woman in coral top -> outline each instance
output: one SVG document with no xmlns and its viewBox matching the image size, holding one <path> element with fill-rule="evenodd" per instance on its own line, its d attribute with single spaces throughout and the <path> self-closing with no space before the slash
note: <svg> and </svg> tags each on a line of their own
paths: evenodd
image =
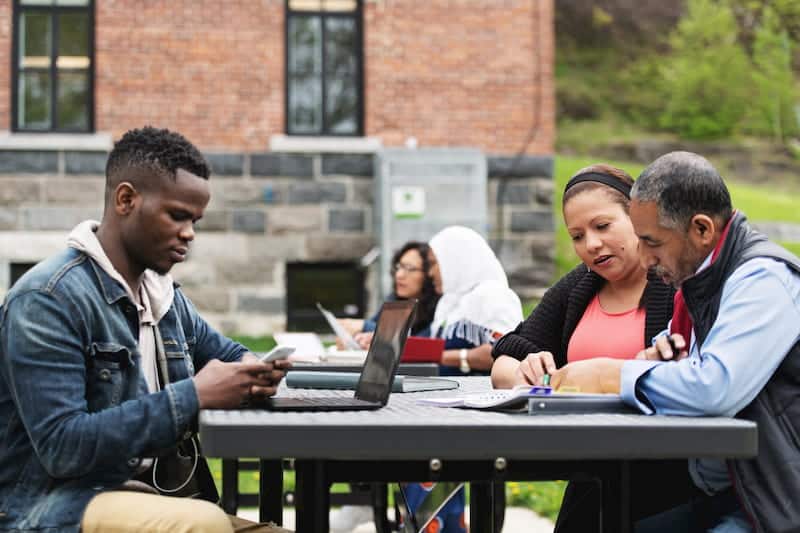
<svg viewBox="0 0 800 533">
<path fill-rule="evenodd" d="M 566 185 L 562 204 L 565 223 L 575 250 L 582 263 L 551 287 L 529 317 L 495 344 L 492 354 L 495 359 L 491 374 L 494 387 L 505 388 L 521 384 L 542 384 L 544 375 L 570 362 L 595 357 L 633 358 L 651 343 L 651 339 L 666 327 L 672 315 L 674 290 L 654 276 L 650 276 L 639 260 L 637 251 L 638 241 L 628 214 L 632 178 L 622 170 L 603 163 L 579 170 Z M 632 510 L 635 520 L 671 507 L 667 502 L 679 501 L 691 487 L 688 477 L 673 461 L 640 463 L 632 469 L 633 495 Z M 557 533 L 599 531 L 600 490 L 593 482 L 570 483 L 566 491 L 556 528 Z M 647 487 L 638 492 L 636 486 Z"/>
</svg>

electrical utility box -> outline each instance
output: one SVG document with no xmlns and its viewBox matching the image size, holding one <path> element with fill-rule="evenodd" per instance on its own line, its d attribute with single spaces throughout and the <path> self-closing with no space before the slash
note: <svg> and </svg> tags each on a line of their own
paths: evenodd
<svg viewBox="0 0 800 533">
<path fill-rule="evenodd" d="M 375 233 L 380 251 L 379 297 L 383 299 L 392 292 L 392 281 L 389 276 L 390 264 L 393 253 L 409 240 L 428 241 L 436 232 L 450 225 L 463 225 L 475 230 L 485 237 L 488 230 L 487 183 L 487 164 L 485 155 L 477 149 L 457 148 L 413 149 L 389 148 L 379 152 L 375 158 Z"/>
</svg>

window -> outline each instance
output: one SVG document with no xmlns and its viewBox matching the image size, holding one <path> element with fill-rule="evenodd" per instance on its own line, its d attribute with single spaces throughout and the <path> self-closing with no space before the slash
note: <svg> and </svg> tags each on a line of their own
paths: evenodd
<svg viewBox="0 0 800 533">
<path fill-rule="evenodd" d="M 94 128 L 93 104 L 94 52 L 94 17 L 93 0 L 14 0 L 12 83 L 12 127 L 13 131 L 38 132 L 91 132 Z"/>
<path fill-rule="evenodd" d="M 363 60 L 361 0 L 287 0 L 286 33 L 286 130 L 288 134 L 303 135 L 363 135 Z"/>
</svg>

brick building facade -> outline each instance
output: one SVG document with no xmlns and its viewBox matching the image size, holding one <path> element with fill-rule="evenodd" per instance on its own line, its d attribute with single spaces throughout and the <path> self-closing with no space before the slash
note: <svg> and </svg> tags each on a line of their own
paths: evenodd
<svg viewBox="0 0 800 533">
<path fill-rule="evenodd" d="M 19 27 L 47 14 L 28 7 L 25 0 L 0 0 L 0 49 L 10 53 L 0 54 L 0 294 L 7 289 L 15 266 L 37 261 L 63 247 L 65 232 L 82 219 L 101 216 L 104 161 L 112 140 L 128 129 L 150 123 L 182 132 L 206 153 L 214 169 L 211 203 L 189 261 L 174 272 L 191 296 L 223 330 L 259 333 L 282 327 L 285 307 L 285 262 L 358 258 L 375 243 L 373 220 L 373 155 L 382 146 L 401 146 L 412 137 L 420 147 L 475 147 L 487 154 L 489 173 L 489 236 L 493 243 L 503 242 L 501 257 L 515 288 L 524 294 L 547 283 L 552 273 L 552 157 L 554 137 L 553 40 L 553 1 L 544 0 L 329 0 L 333 5 L 357 5 L 358 40 L 356 54 L 360 76 L 356 99 L 359 135 L 290 135 L 288 59 L 290 5 L 315 4 L 306 0 L 234 0 L 211 2 L 204 0 L 87 0 L 92 41 L 89 116 L 85 131 L 28 131 L 25 113 L 32 109 L 37 91 L 27 92 L 20 79 L 45 63 L 60 81 L 62 64 L 90 71 L 80 59 L 25 57 Z M 30 13 L 30 19 L 21 22 L 20 13 Z"/>
</svg>

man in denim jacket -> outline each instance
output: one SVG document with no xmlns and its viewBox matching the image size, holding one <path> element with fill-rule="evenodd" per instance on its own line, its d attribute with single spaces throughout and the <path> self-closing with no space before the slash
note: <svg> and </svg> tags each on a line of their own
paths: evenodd
<svg viewBox="0 0 800 533">
<path fill-rule="evenodd" d="M 231 521 L 218 507 L 206 501 L 119 490 L 121 486 L 148 468 L 159 451 L 168 450 L 194 433 L 199 408 L 235 408 L 251 396 L 274 395 L 285 365 L 259 362 L 246 348 L 211 329 L 167 274 L 173 265 L 184 260 L 194 236 L 194 223 L 201 218 L 209 200 L 209 168 L 198 150 L 180 134 L 148 127 L 127 132 L 115 145 L 107 163 L 105 205 L 102 223 L 87 221 L 71 232 L 67 250 L 35 266 L 10 290 L 0 312 L 0 530 L 92 531 L 232 531 Z"/>
</svg>

